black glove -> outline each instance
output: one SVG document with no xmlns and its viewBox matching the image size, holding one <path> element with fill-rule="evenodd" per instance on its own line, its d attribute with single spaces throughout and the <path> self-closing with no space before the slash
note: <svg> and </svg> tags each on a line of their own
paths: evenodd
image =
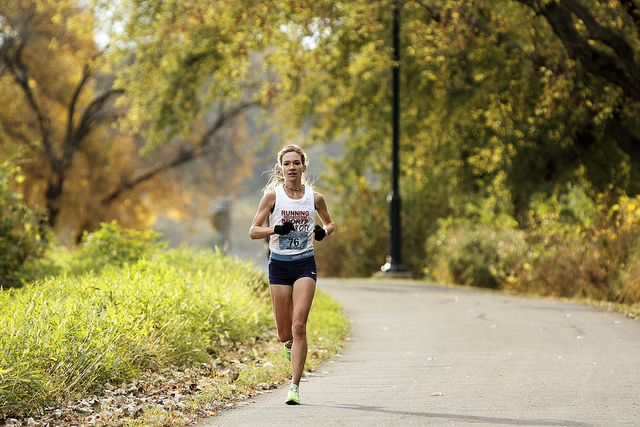
<svg viewBox="0 0 640 427">
<path fill-rule="evenodd" d="M 315 240 L 319 241 L 323 240 L 323 238 L 327 236 L 327 232 L 324 228 L 319 225 L 315 225 L 314 234 Z"/>
<path fill-rule="evenodd" d="M 294 225 L 290 222 L 284 222 L 283 224 L 277 225 L 274 228 L 274 232 L 277 234 L 282 235 L 286 235 L 290 233 L 290 232 L 294 230 Z"/>
</svg>

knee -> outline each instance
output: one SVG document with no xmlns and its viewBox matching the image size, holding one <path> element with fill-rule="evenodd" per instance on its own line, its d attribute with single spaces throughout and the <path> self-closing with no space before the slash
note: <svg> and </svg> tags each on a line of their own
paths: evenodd
<svg viewBox="0 0 640 427">
<path fill-rule="evenodd" d="M 293 326 L 292 330 L 294 337 L 294 341 L 296 337 L 300 338 L 306 336 L 306 323 L 302 322 L 295 322 Z"/>
<path fill-rule="evenodd" d="M 278 331 L 278 336 L 280 341 L 284 343 L 284 342 L 288 341 L 292 338 L 291 333 L 291 331 Z"/>
</svg>

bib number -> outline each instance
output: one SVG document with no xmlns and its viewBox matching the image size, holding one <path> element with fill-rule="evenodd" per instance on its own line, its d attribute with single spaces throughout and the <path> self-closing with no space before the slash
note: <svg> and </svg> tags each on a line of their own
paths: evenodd
<svg viewBox="0 0 640 427">
<path fill-rule="evenodd" d="M 299 231 L 295 231 L 285 235 L 279 237 L 279 246 L 280 250 L 291 250 L 306 249 L 308 240 L 308 234 L 305 232 Z"/>
</svg>

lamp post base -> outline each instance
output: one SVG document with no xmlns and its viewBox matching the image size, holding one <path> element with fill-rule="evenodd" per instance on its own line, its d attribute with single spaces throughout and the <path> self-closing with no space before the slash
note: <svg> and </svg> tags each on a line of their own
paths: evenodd
<svg viewBox="0 0 640 427">
<path fill-rule="evenodd" d="M 387 262 L 382 266 L 380 271 L 375 274 L 375 277 L 380 278 L 391 278 L 408 279 L 412 277 L 410 272 L 401 264 L 395 263 L 391 256 L 387 256 Z"/>
</svg>

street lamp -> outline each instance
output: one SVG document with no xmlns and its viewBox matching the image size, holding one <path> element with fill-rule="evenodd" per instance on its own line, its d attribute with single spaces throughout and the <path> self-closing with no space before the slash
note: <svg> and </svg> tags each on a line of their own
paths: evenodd
<svg viewBox="0 0 640 427">
<path fill-rule="evenodd" d="M 401 255 L 401 197 L 399 189 L 399 155 L 400 147 L 399 143 L 400 127 L 400 18 L 401 0 L 394 0 L 392 4 L 392 14 L 393 18 L 392 35 L 393 54 L 392 75 L 392 189 L 389 195 L 390 209 L 390 253 L 387 257 L 386 263 L 380 268 L 383 276 L 388 275 L 405 276 L 409 275 L 406 269 L 402 264 Z"/>
</svg>

